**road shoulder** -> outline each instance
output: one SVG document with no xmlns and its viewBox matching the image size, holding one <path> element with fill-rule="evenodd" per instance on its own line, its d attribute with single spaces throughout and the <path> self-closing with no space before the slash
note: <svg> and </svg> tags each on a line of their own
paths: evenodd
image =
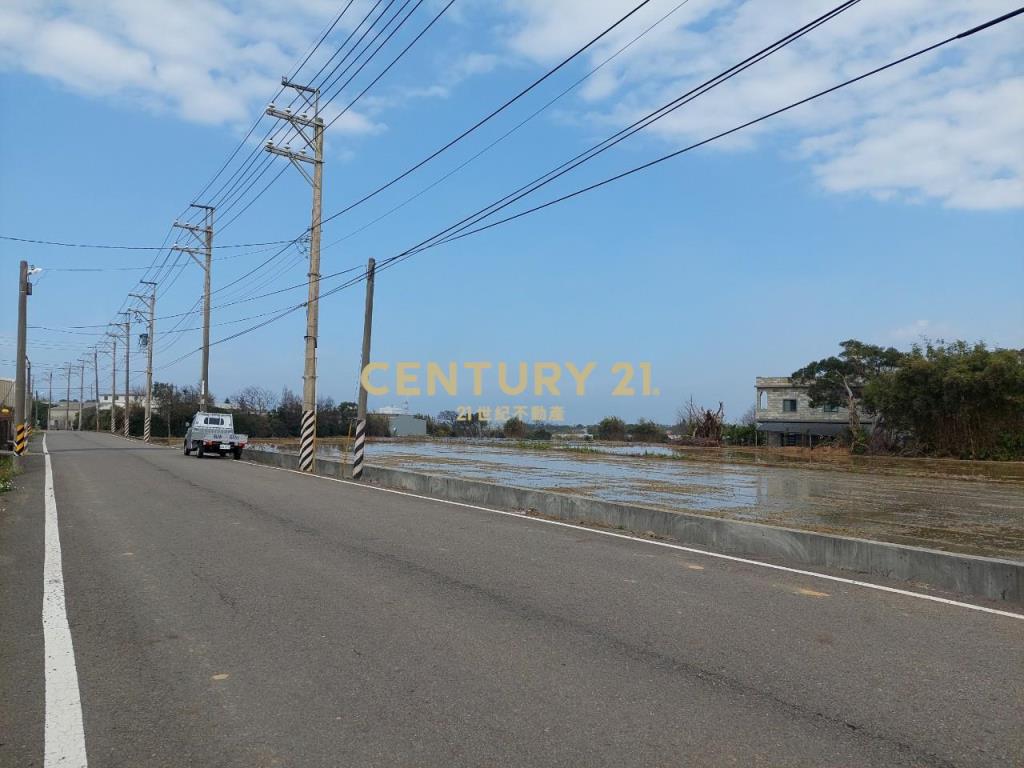
<svg viewBox="0 0 1024 768">
<path fill-rule="evenodd" d="M 14 489 L 0 495 L 0 735 L 0 765 L 27 766 L 42 764 L 45 690 L 44 683 L 44 646 L 41 620 L 44 535 L 44 490 L 45 470 L 44 457 L 40 452 L 24 457 L 22 473 L 16 476 Z M 33 447 L 41 450 L 41 442 L 36 440 Z"/>
</svg>

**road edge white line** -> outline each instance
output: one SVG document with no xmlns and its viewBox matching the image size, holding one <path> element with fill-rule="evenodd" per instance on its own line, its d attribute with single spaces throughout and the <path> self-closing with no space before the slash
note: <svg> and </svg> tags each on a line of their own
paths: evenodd
<svg viewBox="0 0 1024 768">
<path fill-rule="evenodd" d="M 342 479 L 307 473 L 284 467 L 276 467 L 251 461 L 244 461 L 240 463 L 262 468 L 288 472 L 304 477 L 310 477 L 380 492 L 388 493 L 511 517 L 522 520 L 575 529 L 595 534 L 637 542 L 734 562 L 885 592 L 1020 620 L 1024 620 L 1024 614 L 1020 614 L 921 593 L 823 573 L 794 568 L 658 540 L 648 539 L 586 526 L 466 503 L 454 501 Z"/>
<path fill-rule="evenodd" d="M 87 768 L 81 700 L 72 639 L 67 615 L 58 519 L 51 460 L 44 435 L 42 443 L 45 465 L 45 512 L 42 622 L 43 626 L 45 677 L 44 768 Z"/>
</svg>

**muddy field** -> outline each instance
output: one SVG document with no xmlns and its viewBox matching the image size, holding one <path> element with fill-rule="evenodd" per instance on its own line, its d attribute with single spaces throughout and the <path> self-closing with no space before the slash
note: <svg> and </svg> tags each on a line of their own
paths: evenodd
<svg viewBox="0 0 1024 768">
<path fill-rule="evenodd" d="M 503 441 L 381 441 L 367 445 L 368 463 L 644 505 L 954 551 L 1024 560 L 1024 466 L 1020 463 L 967 462 L 939 460 L 879 459 L 794 452 L 769 452 L 738 449 L 675 449 L 664 446 L 620 445 L 551 445 L 540 449 Z M 338 458 L 346 448 L 342 442 L 320 444 L 319 453 L 326 458 Z M 295 450 L 291 441 L 269 441 L 261 447 L 272 450 Z"/>
</svg>

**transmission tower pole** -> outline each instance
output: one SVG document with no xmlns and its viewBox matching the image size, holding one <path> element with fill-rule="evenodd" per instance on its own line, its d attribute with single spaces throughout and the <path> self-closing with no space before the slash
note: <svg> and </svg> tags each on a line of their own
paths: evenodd
<svg viewBox="0 0 1024 768">
<path fill-rule="evenodd" d="M 141 281 L 145 284 L 151 286 L 151 294 L 130 294 L 147 302 L 148 309 L 147 370 L 145 411 L 144 422 L 144 441 L 148 443 L 151 441 L 152 396 L 153 384 L 153 349 L 155 329 L 155 315 L 156 289 L 157 283 L 148 281 Z"/>
<path fill-rule="evenodd" d="M 208 411 L 209 399 L 209 362 L 211 295 L 211 277 L 214 217 L 215 207 L 192 203 L 190 207 L 198 208 L 204 211 L 204 226 L 201 227 L 180 222 L 175 222 L 174 226 L 184 230 L 193 236 L 201 247 L 174 245 L 172 249 L 188 254 L 204 272 L 202 366 L 200 384 L 201 410 Z"/>
<path fill-rule="evenodd" d="M 94 366 L 94 379 L 95 401 L 95 420 L 94 431 L 98 433 L 100 429 L 99 422 L 99 417 L 100 411 L 99 402 L 100 396 L 99 387 L 98 364 L 98 351 L 94 348 L 93 358 Z"/>
<path fill-rule="evenodd" d="M 265 149 L 270 153 L 286 157 L 312 186 L 312 212 L 310 230 L 307 315 L 305 346 L 302 423 L 301 428 L 299 466 L 301 471 L 310 472 L 314 470 L 316 431 L 316 355 L 317 347 L 320 262 L 323 149 L 325 125 L 319 113 L 319 89 L 294 83 L 282 77 L 282 86 L 296 90 L 312 114 L 302 111 L 297 115 L 289 109 L 280 110 L 273 103 L 266 108 L 266 115 L 289 122 L 306 147 L 295 152 L 289 146 L 279 147 L 268 141 Z M 303 164 L 312 164 L 312 175 L 307 171 Z"/>
</svg>

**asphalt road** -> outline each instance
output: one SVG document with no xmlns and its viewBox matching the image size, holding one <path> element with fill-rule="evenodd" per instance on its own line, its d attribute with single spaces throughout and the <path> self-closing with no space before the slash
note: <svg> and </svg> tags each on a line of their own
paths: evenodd
<svg viewBox="0 0 1024 768">
<path fill-rule="evenodd" d="M 521 517 L 502 515 L 215 458 L 200 459 L 104 435 L 55 433 L 49 438 L 67 604 L 89 766 L 872 766 L 1021 765 L 1024 760 L 1024 620 L 684 552 Z M 0 497 L 0 766 L 43 766 L 46 689 L 42 624 L 44 533 L 44 457 L 34 455 L 16 490 Z"/>
</svg>

